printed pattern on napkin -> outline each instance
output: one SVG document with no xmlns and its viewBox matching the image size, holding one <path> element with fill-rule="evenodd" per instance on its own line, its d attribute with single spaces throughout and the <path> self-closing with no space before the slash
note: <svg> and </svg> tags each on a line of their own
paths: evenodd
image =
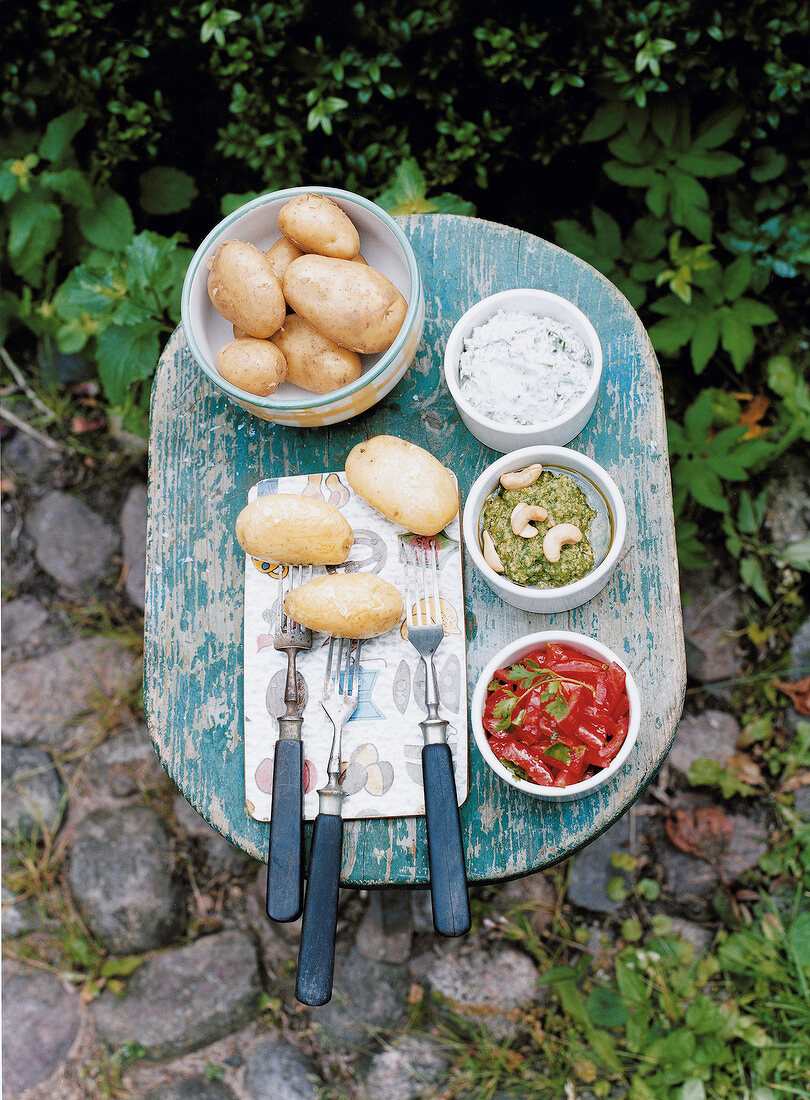
<svg viewBox="0 0 810 1100">
<path fill-rule="evenodd" d="M 421 760 L 423 737 L 418 723 L 426 717 L 424 667 L 415 649 L 406 639 L 404 622 L 388 634 L 362 642 L 359 707 L 344 728 L 341 753 L 344 819 L 422 815 L 424 811 Z M 271 820 L 273 757 L 278 734 L 278 716 L 284 713 L 287 654 L 274 648 L 273 639 L 278 617 L 278 568 L 246 556 L 244 616 L 244 724 L 246 809 L 255 820 Z M 406 594 L 402 541 L 420 540 L 384 518 L 351 491 L 342 471 L 267 479 L 252 487 L 247 498 L 279 492 L 321 497 L 340 509 L 354 530 L 355 542 L 347 561 L 339 566 L 315 567 L 314 576 L 329 572 L 376 572 Z M 458 517 L 438 537 L 439 592 L 445 635 L 435 659 L 441 699 L 441 715 L 448 720 L 447 740 L 452 752 L 459 805 L 467 798 L 468 786 L 466 660 L 460 531 Z M 333 728 L 320 703 L 325 673 L 329 637 L 314 633 L 312 649 L 297 654 L 298 684 L 306 701 L 303 713 L 305 817 L 312 821 L 318 813 L 317 788 L 325 785 Z"/>
</svg>

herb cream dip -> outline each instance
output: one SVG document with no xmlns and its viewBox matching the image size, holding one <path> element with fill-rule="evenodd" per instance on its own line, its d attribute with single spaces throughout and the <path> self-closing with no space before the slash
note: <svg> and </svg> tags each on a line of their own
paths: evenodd
<svg viewBox="0 0 810 1100">
<path fill-rule="evenodd" d="M 549 317 L 541 317 L 527 311 L 511 311 L 499 310 L 491 319 L 475 328 L 465 340 L 459 362 L 459 378 L 461 389 L 471 406 L 490 419 L 527 425 L 553 420 L 561 415 L 583 395 L 591 378 L 593 363 L 591 354 L 581 337 L 570 325 Z"/>
</svg>

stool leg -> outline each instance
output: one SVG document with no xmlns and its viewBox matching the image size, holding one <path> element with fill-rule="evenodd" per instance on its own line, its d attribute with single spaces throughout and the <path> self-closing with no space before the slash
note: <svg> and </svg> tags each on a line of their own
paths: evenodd
<svg viewBox="0 0 810 1100">
<path fill-rule="evenodd" d="M 401 888 L 383 888 L 370 891 L 368 909 L 357 931 L 356 945 L 361 954 L 377 961 L 401 963 L 409 959 L 413 928 L 411 909 L 410 890 Z"/>
</svg>

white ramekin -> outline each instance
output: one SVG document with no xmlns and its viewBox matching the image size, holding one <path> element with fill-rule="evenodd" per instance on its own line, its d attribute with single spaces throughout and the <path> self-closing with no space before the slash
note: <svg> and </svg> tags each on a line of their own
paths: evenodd
<svg viewBox="0 0 810 1100">
<path fill-rule="evenodd" d="M 580 433 L 593 413 L 599 392 L 603 363 L 602 348 L 594 327 L 583 312 L 574 304 L 561 296 L 542 290 L 523 288 L 499 292 L 478 302 L 463 314 L 450 333 L 444 355 L 444 370 L 447 384 L 464 424 L 473 435 L 491 449 L 506 452 L 536 444 L 565 445 Z M 474 329 L 491 319 L 499 310 L 531 312 L 540 317 L 550 317 L 569 325 L 580 335 L 591 354 L 593 362 L 592 374 L 587 389 L 571 408 L 555 419 L 530 425 L 520 425 L 489 418 L 470 405 L 461 388 L 459 380 L 459 362 L 465 338 L 469 337 Z"/>
</svg>

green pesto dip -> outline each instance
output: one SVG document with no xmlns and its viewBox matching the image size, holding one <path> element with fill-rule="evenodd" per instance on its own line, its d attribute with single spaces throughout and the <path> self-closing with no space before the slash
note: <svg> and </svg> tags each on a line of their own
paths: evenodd
<svg viewBox="0 0 810 1100">
<path fill-rule="evenodd" d="M 543 588 L 561 587 L 584 577 L 594 566 L 594 552 L 587 535 L 590 524 L 597 514 L 589 505 L 584 494 L 569 476 L 545 470 L 534 484 L 524 489 L 506 490 L 501 487 L 486 502 L 482 516 L 483 526 L 491 535 L 504 568 L 506 578 L 518 584 Z M 543 537 L 551 526 L 569 522 L 579 528 L 583 536 L 579 543 L 562 546 L 559 562 L 553 563 L 546 560 L 542 549 Z M 530 521 L 539 533 L 534 537 L 526 538 L 513 534 L 510 523 L 511 511 L 521 502 L 545 507 L 548 513 L 547 521 Z"/>
</svg>

